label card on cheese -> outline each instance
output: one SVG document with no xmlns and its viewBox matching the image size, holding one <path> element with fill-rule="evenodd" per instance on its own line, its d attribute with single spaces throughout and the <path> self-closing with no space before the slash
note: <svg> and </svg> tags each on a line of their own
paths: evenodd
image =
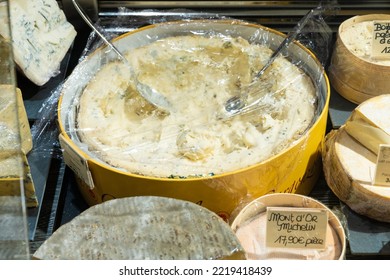
<svg viewBox="0 0 390 280">
<path fill-rule="evenodd" d="M 377 159 L 375 175 L 373 184 L 376 185 L 390 186 L 390 145 L 382 144 L 379 147 L 379 149 Z"/>
<path fill-rule="evenodd" d="M 373 24 L 373 35 L 371 58 L 384 59 L 389 59 L 390 61 L 390 21 L 374 21 Z"/>
<path fill-rule="evenodd" d="M 267 207 L 266 241 L 266 245 L 269 247 L 290 248 L 303 249 L 325 249 L 326 243 L 326 238 L 328 223 L 328 213 L 326 209 L 308 208 L 280 207 Z"/>
<path fill-rule="evenodd" d="M 77 176 L 81 179 L 92 189 L 94 188 L 94 184 L 93 182 L 92 175 L 89 170 L 88 161 L 84 158 L 79 155 L 72 147 L 71 145 L 65 137 L 61 134 L 59 136 L 59 141 L 62 148 L 63 149 L 63 153 L 64 161 Z"/>
</svg>

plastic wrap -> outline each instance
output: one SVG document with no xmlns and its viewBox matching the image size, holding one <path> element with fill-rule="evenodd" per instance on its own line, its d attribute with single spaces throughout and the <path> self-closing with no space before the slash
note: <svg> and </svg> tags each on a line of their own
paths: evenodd
<svg viewBox="0 0 390 280">
<path fill-rule="evenodd" d="M 30 80 L 37 85 L 41 86 L 60 73 L 60 64 L 76 36 L 76 32 L 73 26 L 67 20 L 63 12 L 55 0 L 37 1 L 38 0 L 22 1 L 16 1 L 10 1 L 9 9 L 11 16 L 10 20 L 13 34 L 12 39 L 14 47 L 14 60 L 20 71 Z M 0 33 L 3 37 L 10 38 L 3 21 L 4 17 L 0 17 Z M 4 5 L 0 5 L 0 14 L 3 9 Z"/>
<path fill-rule="evenodd" d="M 256 199 L 249 203 L 232 218 L 232 228 L 238 237 L 246 252 L 247 259 L 304 259 L 341 260 L 345 258 L 346 251 L 346 235 L 342 224 L 336 215 L 328 208 L 317 200 L 306 196 L 294 194 L 269 194 Z M 266 244 L 266 233 L 267 217 L 266 212 L 268 207 L 278 207 L 291 209 L 298 208 L 302 208 L 310 211 L 310 209 L 326 209 L 328 213 L 328 222 L 324 249 L 313 249 L 308 246 L 304 248 L 292 248 L 291 245 L 279 248 L 269 247 Z M 310 229 L 310 222 L 303 220 L 299 222 L 296 215 L 296 219 L 285 220 L 281 219 L 280 223 L 283 224 L 283 229 L 280 234 L 283 235 L 287 227 L 292 228 L 297 228 L 303 225 Z M 291 230 L 290 236 L 300 238 L 307 242 L 305 235 L 310 230 L 304 231 L 297 231 Z M 274 240 L 278 239 L 278 236 L 273 236 Z"/>
<path fill-rule="evenodd" d="M 127 10 L 122 9 L 118 18 L 109 25 L 99 24 L 102 30 L 112 31 L 115 46 L 124 53 L 137 71 L 137 78 L 165 94 L 174 96 L 175 112 L 165 114 L 144 101 L 128 84 L 128 73 L 122 62 L 115 62 L 115 53 L 101 45 L 101 41 L 92 33 L 80 62 L 66 81 L 61 84 L 44 106 L 42 118 L 33 126 L 33 136 L 45 138 L 45 129 L 57 114 L 54 108 L 58 100 L 58 114 L 61 144 L 66 160 L 79 179 L 83 194 L 90 205 L 112 198 L 133 195 L 154 195 L 171 196 L 199 203 L 227 218 L 238 204 L 269 192 L 295 192 L 308 193 L 318 173 L 319 150 L 325 130 L 329 88 L 324 68 L 311 52 L 298 43 L 292 44 L 262 78 L 259 88 L 263 94 L 258 105 L 245 114 L 230 118 L 222 118 L 225 103 L 244 83 L 249 82 L 284 38 L 283 34 L 263 26 L 208 14 L 196 19 L 186 11 L 176 17 L 142 18 L 142 22 L 134 22 L 126 16 Z M 154 51 L 170 51 L 171 59 L 159 64 L 152 58 L 157 53 L 138 53 L 153 43 L 160 44 Z M 315 18 L 322 23 L 316 31 L 310 23 L 310 32 L 328 33 L 321 14 Z M 179 43 L 183 35 L 201 42 L 198 46 Z M 219 150 L 230 157 L 230 167 L 225 169 L 228 159 L 215 153 Z M 301 118 L 305 111 L 311 111 L 311 117 Z M 267 139 L 260 131 L 268 132 L 273 140 Z M 102 144 L 100 137 L 115 143 Z M 81 125 L 88 118 L 96 123 Z M 109 117 L 104 120 L 96 118 L 94 114 Z M 116 114 L 117 122 L 112 121 L 110 113 Z M 91 99 L 83 98 L 89 90 Z M 204 42 L 219 42 L 209 46 Z M 87 118 L 79 118 L 82 111 Z M 254 145 L 258 154 L 252 152 Z M 132 32 L 120 35 L 125 30 Z M 301 92 L 309 95 L 300 97 Z M 208 158 L 214 159 L 207 165 Z M 320 44 L 329 43 L 325 39 Z M 186 92 L 179 87 L 187 87 Z M 254 93 L 253 100 L 259 97 Z M 176 118 L 181 122 L 172 122 Z M 100 132 L 100 136 L 91 135 Z"/>
</svg>

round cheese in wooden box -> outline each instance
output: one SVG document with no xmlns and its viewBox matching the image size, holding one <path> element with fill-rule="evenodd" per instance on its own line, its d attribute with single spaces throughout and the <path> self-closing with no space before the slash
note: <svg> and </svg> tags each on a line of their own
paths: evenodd
<svg viewBox="0 0 390 280">
<path fill-rule="evenodd" d="M 383 153 L 384 162 L 388 161 L 389 163 L 381 168 L 384 171 L 380 171 L 378 164 L 380 157 L 379 150 L 387 147 L 390 152 L 390 95 L 382 95 L 370 99 L 360 104 L 352 113 L 346 123 L 337 130 L 334 130 L 327 134 L 325 144 L 325 151 L 323 151 L 323 167 L 326 181 L 331 189 L 338 197 L 342 201 L 357 213 L 379 221 L 390 222 L 390 186 L 382 182 L 390 179 L 390 160 L 385 158 L 390 156 Z"/>
<path fill-rule="evenodd" d="M 355 104 L 359 104 L 368 99 L 382 94 L 386 94 L 390 93 L 390 79 L 388 78 L 390 73 L 390 54 L 386 57 L 378 57 L 377 52 L 373 52 L 373 36 L 377 37 L 377 42 L 379 39 L 378 35 L 373 35 L 380 33 L 374 23 L 390 21 L 390 15 L 386 14 L 368 14 L 370 15 L 355 16 L 346 20 L 339 26 L 337 38 L 334 48 L 329 69 L 329 77 L 332 85 L 339 94 Z M 383 49 L 387 45 L 383 43 Z"/>
<path fill-rule="evenodd" d="M 57 229 L 38 249 L 33 255 L 34 259 L 55 260 L 96 260 L 100 259 L 109 260 L 204 260 L 227 259 L 244 259 L 243 250 L 238 240 L 228 224 L 213 212 L 201 206 L 191 202 L 170 198 L 151 196 L 136 196 L 138 197 L 120 198 L 108 201 L 91 207 L 66 224 Z"/>
<path fill-rule="evenodd" d="M 245 251 L 247 260 L 341 260 L 345 258 L 346 246 L 346 236 L 340 220 L 337 217 L 331 210 L 319 201 L 307 196 L 297 194 L 281 193 L 274 193 L 262 196 L 245 205 L 234 218 L 231 225 Z M 311 234 L 317 234 L 321 229 L 312 215 L 316 210 L 326 212 L 327 214 L 322 230 L 324 230 L 324 239 L 311 238 Z M 273 218 L 266 212 L 272 207 L 276 207 L 283 210 L 292 211 L 290 215 L 285 216 L 278 213 Z M 277 215 L 277 233 L 269 234 L 268 228 L 270 219 L 274 221 Z M 270 246 L 267 241 L 268 234 L 274 243 L 281 243 L 281 246 Z M 324 244 L 323 248 L 315 248 L 313 240 L 320 241 Z M 299 217 L 293 212 L 301 210 Z M 293 246 L 293 242 L 295 245 L 301 242 L 301 246 Z"/>
</svg>

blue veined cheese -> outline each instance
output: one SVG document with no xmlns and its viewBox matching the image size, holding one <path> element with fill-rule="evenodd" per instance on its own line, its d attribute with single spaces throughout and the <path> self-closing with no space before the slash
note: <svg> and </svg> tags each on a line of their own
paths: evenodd
<svg viewBox="0 0 390 280">
<path fill-rule="evenodd" d="M 57 1 L 53 0 L 9 0 L 10 12 L 10 17 L 14 55 L 15 61 L 23 73 L 33 82 L 38 85 L 43 85 L 52 77 L 59 73 L 60 64 L 71 45 L 77 33 L 74 28 L 67 20 L 63 12 L 59 7 Z M 7 26 L 4 22 L 0 22 L 0 34 L 8 38 L 8 31 L 3 29 Z M 5 21 L 5 2 L 0 5 L 0 21 Z"/>
<path fill-rule="evenodd" d="M 315 115 L 316 103 L 315 88 L 310 77 L 284 57 L 277 58 L 261 79 L 258 90 L 264 94 L 257 109 L 247 114 L 221 120 L 219 116 L 223 114 L 225 102 L 253 80 L 254 76 L 269 58 L 273 51 L 267 47 L 250 43 L 245 39 L 216 35 L 211 37 L 187 36 L 168 37 L 125 53 L 136 72 L 139 80 L 157 90 L 168 99 L 174 108 L 168 115 L 144 104 L 129 82 L 131 73 L 123 62 L 113 62 L 102 66 L 83 91 L 80 100 L 77 118 L 77 131 L 83 147 L 88 146 L 87 152 L 113 166 L 133 173 L 158 177 L 182 177 L 205 176 L 238 170 L 256 164 L 277 154 L 294 143 L 310 126 Z M 256 99 L 256 94 L 252 94 L 251 100 Z"/>
</svg>

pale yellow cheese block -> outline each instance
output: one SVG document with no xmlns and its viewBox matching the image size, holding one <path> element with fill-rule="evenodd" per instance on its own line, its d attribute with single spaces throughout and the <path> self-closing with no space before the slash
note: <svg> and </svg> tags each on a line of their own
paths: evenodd
<svg viewBox="0 0 390 280">
<path fill-rule="evenodd" d="M 348 133 L 347 128 L 348 122 L 364 118 L 366 126 L 377 129 L 386 135 L 389 130 L 390 114 L 390 95 L 383 95 L 368 100 L 359 105 L 352 113 L 350 118 L 345 125 L 336 130 L 331 131 L 326 137 L 325 151 L 323 153 L 323 165 L 325 177 L 329 186 L 337 196 L 353 210 L 358 213 L 379 221 L 390 222 L 390 186 L 381 186 L 373 184 L 373 180 L 375 175 L 377 156 L 370 143 L 379 143 L 378 138 L 364 130 Z"/>
<path fill-rule="evenodd" d="M 199 259 L 203 260 L 214 259 L 244 259 L 244 254 L 241 245 L 229 225 L 213 212 L 203 207 L 191 202 L 176 199 L 153 196 L 139 196 L 111 200 L 91 207 L 66 224 L 57 229 L 38 249 L 32 256 L 36 259 L 74 259 L 78 260 L 89 259 L 126 259 L 130 260 L 153 259 Z"/>
<path fill-rule="evenodd" d="M 23 184 L 27 207 L 34 207 L 38 205 L 35 189 L 30 169 L 26 155 L 32 148 L 32 138 L 29 124 L 26 112 L 23 103 L 21 91 L 15 88 L 11 85 L 0 85 L 0 196 L 7 196 L 11 195 L 16 196 L 20 195 L 21 190 L 20 186 Z"/>
</svg>

